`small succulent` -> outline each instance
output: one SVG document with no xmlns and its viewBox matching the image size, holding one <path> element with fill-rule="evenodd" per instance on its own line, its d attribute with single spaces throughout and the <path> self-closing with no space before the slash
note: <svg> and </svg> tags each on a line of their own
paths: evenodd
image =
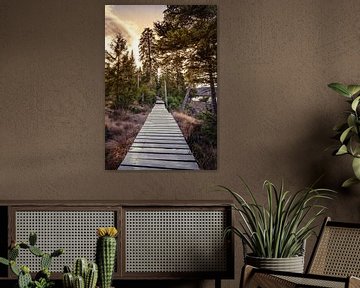
<svg viewBox="0 0 360 288">
<path fill-rule="evenodd" d="M 50 282 L 47 280 L 43 278 L 42 278 L 37 281 L 35 280 L 33 283 L 33 288 L 50 288 L 54 286 L 54 282 Z"/>
</svg>

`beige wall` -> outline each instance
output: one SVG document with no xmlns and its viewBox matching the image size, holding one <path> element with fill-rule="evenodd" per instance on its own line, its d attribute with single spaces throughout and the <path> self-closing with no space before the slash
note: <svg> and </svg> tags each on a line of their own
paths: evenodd
<svg viewBox="0 0 360 288">
<path fill-rule="evenodd" d="M 359 186 L 344 192 L 338 188 L 351 171 L 350 163 L 344 158 L 334 158 L 324 149 L 331 144 L 332 126 L 339 121 L 346 106 L 342 98 L 329 90 L 326 85 L 331 82 L 360 82 L 360 22 L 356 20 L 360 14 L 359 0 L 347 1 L 314 0 L 292 1 L 278 0 L 166 1 L 166 3 L 217 3 L 219 20 L 219 171 L 183 172 L 116 172 L 104 170 L 104 93 L 103 70 L 104 34 L 104 3 L 100 0 L 50 0 L 0 0 L 0 200 L 51 199 L 84 200 L 95 199 L 144 200 L 148 199 L 179 200 L 192 200 L 223 199 L 228 197 L 210 188 L 214 183 L 236 187 L 240 184 L 237 175 L 243 176 L 254 189 L 259 197 L 264 198 L 261 186 L 264 179 L 270 179 L 279 184 L 282 178 L 291 190 L 308 184 L 325 172 L 321 185 L 339 190 L 338 198 L 328 213 L 337 220 L 360 221 L 360 195 Z M 161 1 L 119 1 L 107 3 L 122 3 L 163 4 Z M 236 281 L 226 281 L 225 287 L 237 287 L 238 275 Z M 240 270 L 240 259 L 235 269 Z"/>
</svg>

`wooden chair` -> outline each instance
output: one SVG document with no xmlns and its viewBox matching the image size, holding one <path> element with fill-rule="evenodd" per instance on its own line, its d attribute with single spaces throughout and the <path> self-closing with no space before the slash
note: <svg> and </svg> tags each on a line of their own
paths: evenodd
<svg viewBox="0 0 360 288">
<path fill-rule="evenodd" d="M 260 269 L 247 265 L 243 268 L 240 287 L 245 288 L 255 288 L 294 287 L 310 287 L 353 288 L 360 287 L 360 248 L 360 224 L 344 223 L 331 221 L 331 218 L 326 218 L 323 225 L 305 274 L 282 272 Z"/>
</svg>

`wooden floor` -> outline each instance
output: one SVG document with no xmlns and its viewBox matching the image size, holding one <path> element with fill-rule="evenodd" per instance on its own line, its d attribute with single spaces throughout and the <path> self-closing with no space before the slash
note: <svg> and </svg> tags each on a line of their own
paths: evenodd
<svg viewBox="0 0 360 288">
<path fill-rule="evenodd" d="M 199 170 L 199 167 L 193 155 L 188 146 L 180 129 L 172 115 L 166 109 L 163 101 L 158 100 L 151 112 L 148 116 L 145 123 L 140 131 L 126 156 L 117 170 Z"/>
</svg>

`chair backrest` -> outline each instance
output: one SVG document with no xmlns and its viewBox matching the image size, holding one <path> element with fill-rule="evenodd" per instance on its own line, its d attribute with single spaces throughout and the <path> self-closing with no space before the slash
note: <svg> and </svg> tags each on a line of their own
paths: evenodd
<svg viewBox="0 0 360 288">
<path fill-rule="evenodd" d="M 307 273 L 322 275 L 337 276 L 353 276 L 360 277 L 360 224 L 351 223 L 335 222 L 328 218 L 326 218 L 322 228 L 312 256 L 311 257 L 307 271 Z"/>
</svg>

